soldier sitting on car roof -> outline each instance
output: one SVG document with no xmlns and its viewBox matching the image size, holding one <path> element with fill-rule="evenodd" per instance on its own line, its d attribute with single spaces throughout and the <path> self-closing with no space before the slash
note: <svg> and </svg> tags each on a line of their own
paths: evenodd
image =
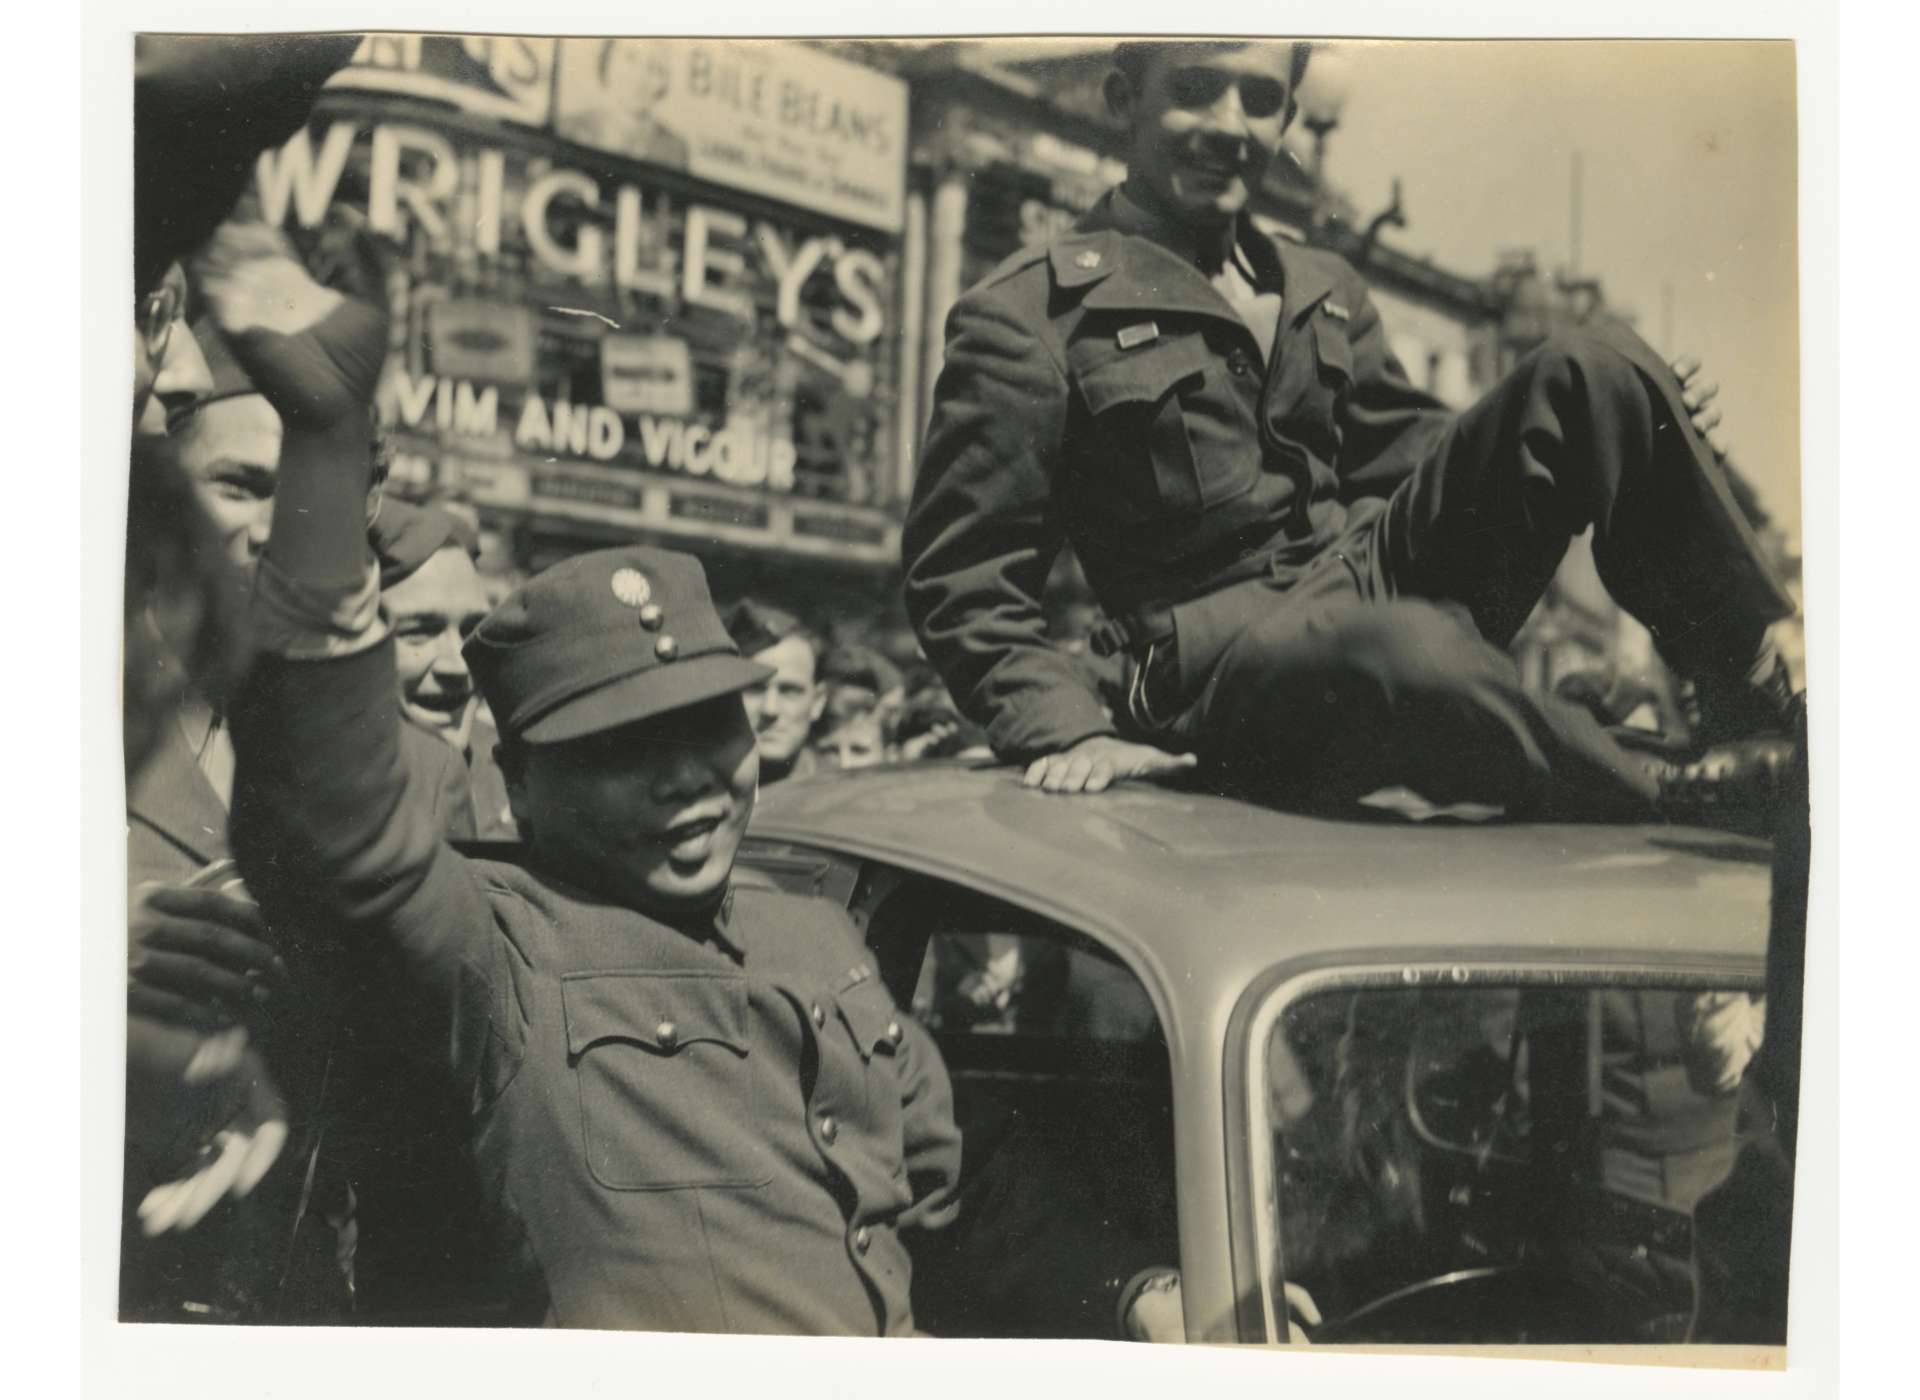
<svg viewBox="0 0 1920 1400">
<path fill-rule="evenodd" d="M 387 342 L 381 314 L 313 284 L 274 230 L 228 225 L 204 255 L 200 279 L 217 317 L 286 422 L 277 523 L 260 566 L 254 616 L 263 654 L 233 714 L 238 766 L 233 843 L 265 913 L 323 925 L 366 966 L 413 990 L 421 1053 L 434 1055 L 464 1122 L 517 1320 L 580 1327 L 874 1335 L 912 1330 L 906 1232 L 945 1223 L 960 1153 L 948 1078 L 934 1045 L 894 1006 L 844 911 L 830 902 L 732 883 L 733 863 L 755 798 L 758 758 L 740 696 L 768 673 L 740 657 L 713 607 L 697 560 L 639 546 L 579 555 L 533 578 L 470 636 L 464 654 L 501 729 L 500 759 L 526 852 L 523 866 L 462 857 L 418 808 L 421 787 L 401 760 L 395 666 L 365 536 L 366 410 Z"/>
<path fill-rule="evenodd" d="M 1128 175 L 1064 236 L 1011 257 L 956 304 L 903 544 L 906 607 L 928 655 L 1001 756 L 1028 765 L 1027 783 L 1054 792 L 1099 791 L 1114 781 L 1205 765 L 1216 779 L 1292 800 L 1340 804 L 1400 784 L 1435 802 L 1481 801 L 1534 817 L 1710 817 L 1765 794 L 1789 747 L 1751 741 L 1795 729 L 1799 706 L 1767 631 L 1793 604 L 1762 559 L 1705 435 L 1718 421 L 1711 388 L 1669 366 L 1624 328 L 1588 328 L 1548 340 L 1475 405 L 1456 415 L 1407 380 L 1360 274 L 1334 254 L 1266 233 L 1246 211 L 1294 113 L 1308 50 L 1282 42 L 1124 43 L 1104 88 L 1111 111 L 1128 125 Z M 1584 706 L 1527 692 L 1505 647 L 1535 606 L 1574 536 L 1591 527 L 1601 579 L 1701 696 L 1700 747 L 1723 745 L 1715 760 L 1688 767 L 1626 752 Z M 1050 646 L 1040 597 L 1055 557 L 1070 543 L 1109 620 L 1107 642 L 1128 654 L 1125 700 L 1111 717 L 1070 659 Z"/>
</svg>

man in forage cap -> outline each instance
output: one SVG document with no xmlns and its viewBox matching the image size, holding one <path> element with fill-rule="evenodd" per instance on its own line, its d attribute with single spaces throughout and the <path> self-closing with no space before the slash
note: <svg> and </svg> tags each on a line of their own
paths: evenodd
<svg viewBox="0 0 1920 1400">
<path fill-rule="evenodd" d="M 733 862 L 755 798 L 759 760 L 740 696 L 768 673 L 740 656 L 714 608 L 698 560 L 637 546 L 580 555 L 530 580 L 473 631 L 464 656 L 500 727 L 499 758 L 526 850 L 520 863 L 464 858 L 417 809 L 419 786 L 400 757 L 393 649 L 377 607 L 378 577 L 364 540 L 365 413 L 386 341 L 381 314 L 312 285 L 269 230 L 228 229 L 214 239 L 200 272 L 210 302 L 287 424 L 277 525 L 261 563 L 255 615 L 263 652 L 237 711 L 240 865 L 267 910 L 322 912 L 350 952 L 411 991 L 413 1020 L 461 1107 L 514 1320 L 580 1327 L 873 1335 L 910 1332 L 908 1233 L 949 1219 L 959 1146 L 948 1077 L 931 1042 L 894 1005 L 842 907 L 733 881 Z"/>
</svg>

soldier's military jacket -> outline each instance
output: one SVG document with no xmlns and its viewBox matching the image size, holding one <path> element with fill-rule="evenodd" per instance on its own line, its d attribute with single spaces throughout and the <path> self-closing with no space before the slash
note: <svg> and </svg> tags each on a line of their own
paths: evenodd
<svg viewBox="0 0 1920 1400">
<path fill-rule="evenodd" d="M 269 913 L 282 906 L 355 941 L 367 963 L 411 989 L 422 1039 L 457 1095 L 493 1229 L 504 1247 L 518 1317 L 575 1327 L 867 1335 L 910 1331 L 910 1263 L 901 1232 L 945 1223 L 960 1157 L 949 1082 L 932 1042 L 894 1007 L 844 911 L 826 901 L 739 886 L 702 925 L 674 928 L 522 867 L 461 856 L 422 811 L 423 785 L 402 760 L 391 643 L 324 662 L 262 657 L 233 721 L 239 757 L 233 841 L 248 883 Z"/>
<path fill-rule="evenodd" d="M 1056 750 L 1110 728 L 1097 696 L 1067 658 L 1047 645 L 1039 598 L 1057 551 L 1071 543 L 1102 606 L 1115 615 L 1182 602 L 1244 577 L 1305 565 L 1342 532 L 1352 502 L 1388 495 L 1436 445 L 1452 417 L 1437 400 L 1412 386 L 1394 356 L 1362 278 L 1338 256 L 1266 235 L 1243 218 L 1238 235 L 1260 292 L 1280 292 L 1280 319 L 1270 359 L 1240 315 L 1197 268 L 1153 240 L 1121 228 L 1111 191 L 1064 237 L 1014 256 L 959 300 L 949 319 L 946 353 L 903 541 L 907 608 L 926 650 L 971 718 L 984 725 L 997 752 L 1014 759 Z"/>
</svg>

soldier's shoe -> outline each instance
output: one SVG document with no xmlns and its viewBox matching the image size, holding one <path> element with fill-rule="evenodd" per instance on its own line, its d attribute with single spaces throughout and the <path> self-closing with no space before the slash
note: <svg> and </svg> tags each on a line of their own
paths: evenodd
<svg viewBox="0 0 1920 1400">
<path fill-rule="evenodd" d="M 1760 836 L 1770 835 L 1776 828 L 1783 805 L 1791 794 L 1791 775 L 1801 737 L 1798 733 L 1748 738 L 1714 746 L 1690 763 L 1659 763 L 1654 770 L 1658 787 L 1657 810 L 1664 819 L 1675 824 L 1702 826 Z"/>
<path fill-rule="evenodd" d="M 1719 746 L 1765 737 L 1795 737 L 1805 732 L 1805 692 L 1795 691 L 1785 659 L 1775 654 L 1758 679 L 1702 675 L 1695 678 L 1682 705 L 1691 731 L 1691 749 L 1700 759 Z"/>
</svg>

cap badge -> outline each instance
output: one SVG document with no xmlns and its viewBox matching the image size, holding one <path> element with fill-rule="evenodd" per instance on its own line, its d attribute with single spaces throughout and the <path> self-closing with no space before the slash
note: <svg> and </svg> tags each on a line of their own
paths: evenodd
<svg viewBox="0 0 1920 1400">
<path fill-rule="evenodd" d="M 614 572 L 611 579 L 611 589 L 617 600 L 628 607 L 641 608 L 651 601 L 652 588 L 646 576 L 638 570 L 624 566 Z"/>
<path fill-rule="evenodd" d="M 1077 267 L 1084 270 L 1090 270 L 1099 266 L 1102 257 L 1099 252 L 1091 250 L 1086 250 L 1078 254 L 1074 260 Z"/>
</svg>

